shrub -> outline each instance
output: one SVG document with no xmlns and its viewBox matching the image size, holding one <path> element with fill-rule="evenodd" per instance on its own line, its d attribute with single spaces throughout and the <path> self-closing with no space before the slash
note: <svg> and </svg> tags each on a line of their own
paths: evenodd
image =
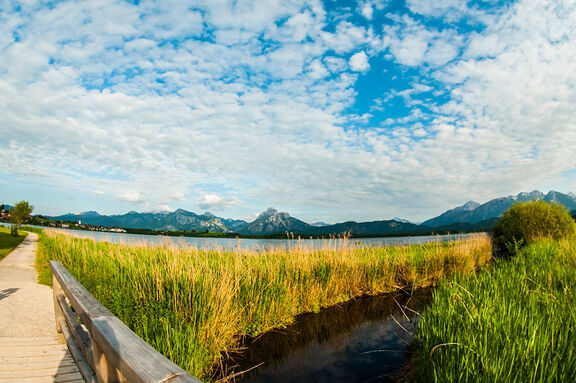
<svg viewBox="0 0 576 383">
<path fill-rule="evenodd" d="M 537 239 L 542 238 L 547 238 L 558 239 L 571 236 L 576 232 L 576 224 L 565 207 L 559 204 L 555 203 L 550 204 L 541 200 L 536 201 L 524 202 L 519 202 L 510 207 L 500 218 L 496 223 L 494 231 L 494 243 L 501 251 L 509 255 L 515 254 L 520 247 Z"/>
</svg>

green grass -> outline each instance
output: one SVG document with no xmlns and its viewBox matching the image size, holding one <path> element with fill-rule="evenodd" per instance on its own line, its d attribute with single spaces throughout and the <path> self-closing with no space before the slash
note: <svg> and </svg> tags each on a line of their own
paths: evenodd
<svg viewBox="0 0 576 383">
<path fill-rule="evenodd" d="M 417 337 L 419 344 L 415 364 L 415 381 L 461 382 L 574 382 L 576 369 L 576 241 L 567 241 L 540 240 L 521 249 L 518 255 L 506 260 L 500 260 L 477 275 L 459 276 L 450 280 L 443 281 L 433 294 L 433 301 L 420 320 Z"/>
<path fill-rule="evenodd" d="M 19 235 L 15 237 L 10 234 L 10 228 L 0 226 L 0 260 L 1 260 L 23 241 L 26 235 L 19 231 Z"/>
<path fill-rule="evenodd" d="M 300 245 L 290 250 L 272 249 L 260 252 L 244 250 L 233 252 L 165 247 L 130 246 L 96 242 L 46 231 L 41 236 L 37 261 L 39 272 L 44 283 L 51 283 L 51 278 L 47 267 L 49 258 L 59 260 L 96 298 L 153 347 L 197 377 L 207 380 L 212 379 L 212 372 L 219 362 L 221 353 L 238 347 L 240 335 L 256 335 L 264 331 L 290 323 L 297 314 L 312 311 L 366 294 L 372 295 L 390 292 L 402 288 L 417 288 L 435 285 L 438 280 L 454 272 L 472 272 L 490 260 L 491 242 L 487 235 L 450 243 L 438 243 L 400 247 L 355 249 L 346 240 L 333 240 L 321 249 L 308 249 Z"/>
</svg>

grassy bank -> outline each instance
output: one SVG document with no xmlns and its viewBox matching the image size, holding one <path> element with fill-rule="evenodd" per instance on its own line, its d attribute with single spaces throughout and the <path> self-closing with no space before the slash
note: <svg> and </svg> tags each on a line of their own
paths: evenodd
<svg viewBox="0 0 576 383">
<path fill-rule="evenodd" d="M 12 236 L 10 233 L 10 228 L 6 227 L 0 226 L 0 260 L 1 260 L 23 241 L 26 236 L 26 233 L 19 232 L 19 236 Z"/>
<path fill-rule="evenodd" d="M 96 242 L 46 231 L 41 237 L 38 257 L 39 271 L 47 284 L 51 280 L 46 270 L 49 259 L 58 259 L 98 299 L 125 323 L 155 348 L 197 377 L 209 380 L 212 367 L 217 364 L 221 352 L 237 347 L 240 334 L 255 335 L 263 331 L 289 323 L 295 315 L 339 303 L 364 294 L 381 294 L 401 288 L 416 288 L 434 285 L 441 278 L 454 272 L 469 272 L 490 261 L 491 242 L 488 236 L 482 235 L 462 241 L 400 247 L 355 249 L 346 240 L 332 240 L 320 249 L 308 249 L 297 245 L 289 250 L 273 249 L 260 252 L 244 250 L 231 252 L 163 247 L 130 246 Z"/>
<path fill-rule="evenodd" d="M 443 281 L 434 293 L 433 301 L 420 320 L 418 334 L 419 346 L 416 365 L 416 381 L 469 382 L 561 382 L 575 381 L 576 368 L 576 242 L 541 240 L 520 250 L 518 255 L 507 260 L 498 260 L 493 266 L 479 273 Z"/>
</svg>

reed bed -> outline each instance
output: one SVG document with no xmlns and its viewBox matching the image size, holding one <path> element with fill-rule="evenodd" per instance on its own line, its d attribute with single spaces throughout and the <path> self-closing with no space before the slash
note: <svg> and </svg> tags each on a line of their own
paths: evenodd
<svg viewBox="0 0 576 383">
<path fill-rule="evenodd" d="M 420 319 L 417 338 L 418 347 L 415 359 L 415 381 L 458 382 L 573 382 L 576 376 L 576 240 L 540 240 L 521 249 L 518 255 L 511 258 L 498 260 L 490 267 L 476 274 L 447 279 L 434 291 L 432 302 Z"/>
<path fill-rule="evenodd" d="M 382 248 L 358 248 L 346 239 L 331 239 L 320 248 L 308 248 L 298 241 L 290 248 L 273 248 L 260 251 L 248 250 L 226 251 L 222 249 L 206 250 L 176 246 L 132 246 L 97 242 L 47 231 L 41 235 L 37 264 L 41 277 L 45 283 L 50 283 L 48 260 L 54 259 L 59 261 L 105 306 L 157 350 L 200 379 L 211 380 L 222 354 L 238 346 L 241 335 L 254 335 L 290 323 L 297 314 L 314 311 L 363 295 L 373 295 L 391 292 L 401 288 L 415 289 L 434 285 L 442 278 L 455 272 L 468 274 L 491 260 L 491 239 L 485 234 L 453 242 Z"/>
</svg>

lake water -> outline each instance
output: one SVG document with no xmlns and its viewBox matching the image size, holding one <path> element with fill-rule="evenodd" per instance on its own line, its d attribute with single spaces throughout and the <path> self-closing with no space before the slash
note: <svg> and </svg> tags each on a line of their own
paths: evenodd
<svg viewBox="0 0 576 383">
<path fill-rule="evenodd" d="M 431 289 L 424 289 L 412 294 L 403 292 L 375 297 L 364 297 L 322 310 L 315 314 L 303 314 L 297 317 L 295 323 L 286 328 L 268 332 L 255 339 L 249 338 L 244 340 L 241 351 L 231 354 L 225 361 L 223 367 L 215 372 L 217 378 L 248 370 L 248 372 L 235 378 L 243 383 L 278 382 L 311 382 L 315 383 L 332 382 L 385 382 L 394 381 L 406 363 L 408 347 L 415 335 L 420 311 L 431 301 Z"/>
<path fill-rule="evenodd" d="M 184 247 L 196 247 L 202 249 L 209 249 L 218 248 L 226 250 L 243 249 L 251 249 L 256 250 L 274 247 L 290 248 L 300 246 L 311 248 L 315 248 L 328 245 L 335 246 L 343 245 L 341 240 L 308 239 L 297 240 L 281 239 L 244 239 L 222 238 L 177 237 L 131 234 L 60 229 L 55 229 L 80 238 L 87 238 L 99 241 L 105 241 L 113 243 L 119 243 L 145 245 L 174 245 Z M 443 242 L 469 237 L 478 234 L 461 234 L 457 235 L 445 235 L 398 237 L 366 238 L 350 239 L 348 245 L 374 247 L 419 244 L 436 241 Z"/>
</svg>

